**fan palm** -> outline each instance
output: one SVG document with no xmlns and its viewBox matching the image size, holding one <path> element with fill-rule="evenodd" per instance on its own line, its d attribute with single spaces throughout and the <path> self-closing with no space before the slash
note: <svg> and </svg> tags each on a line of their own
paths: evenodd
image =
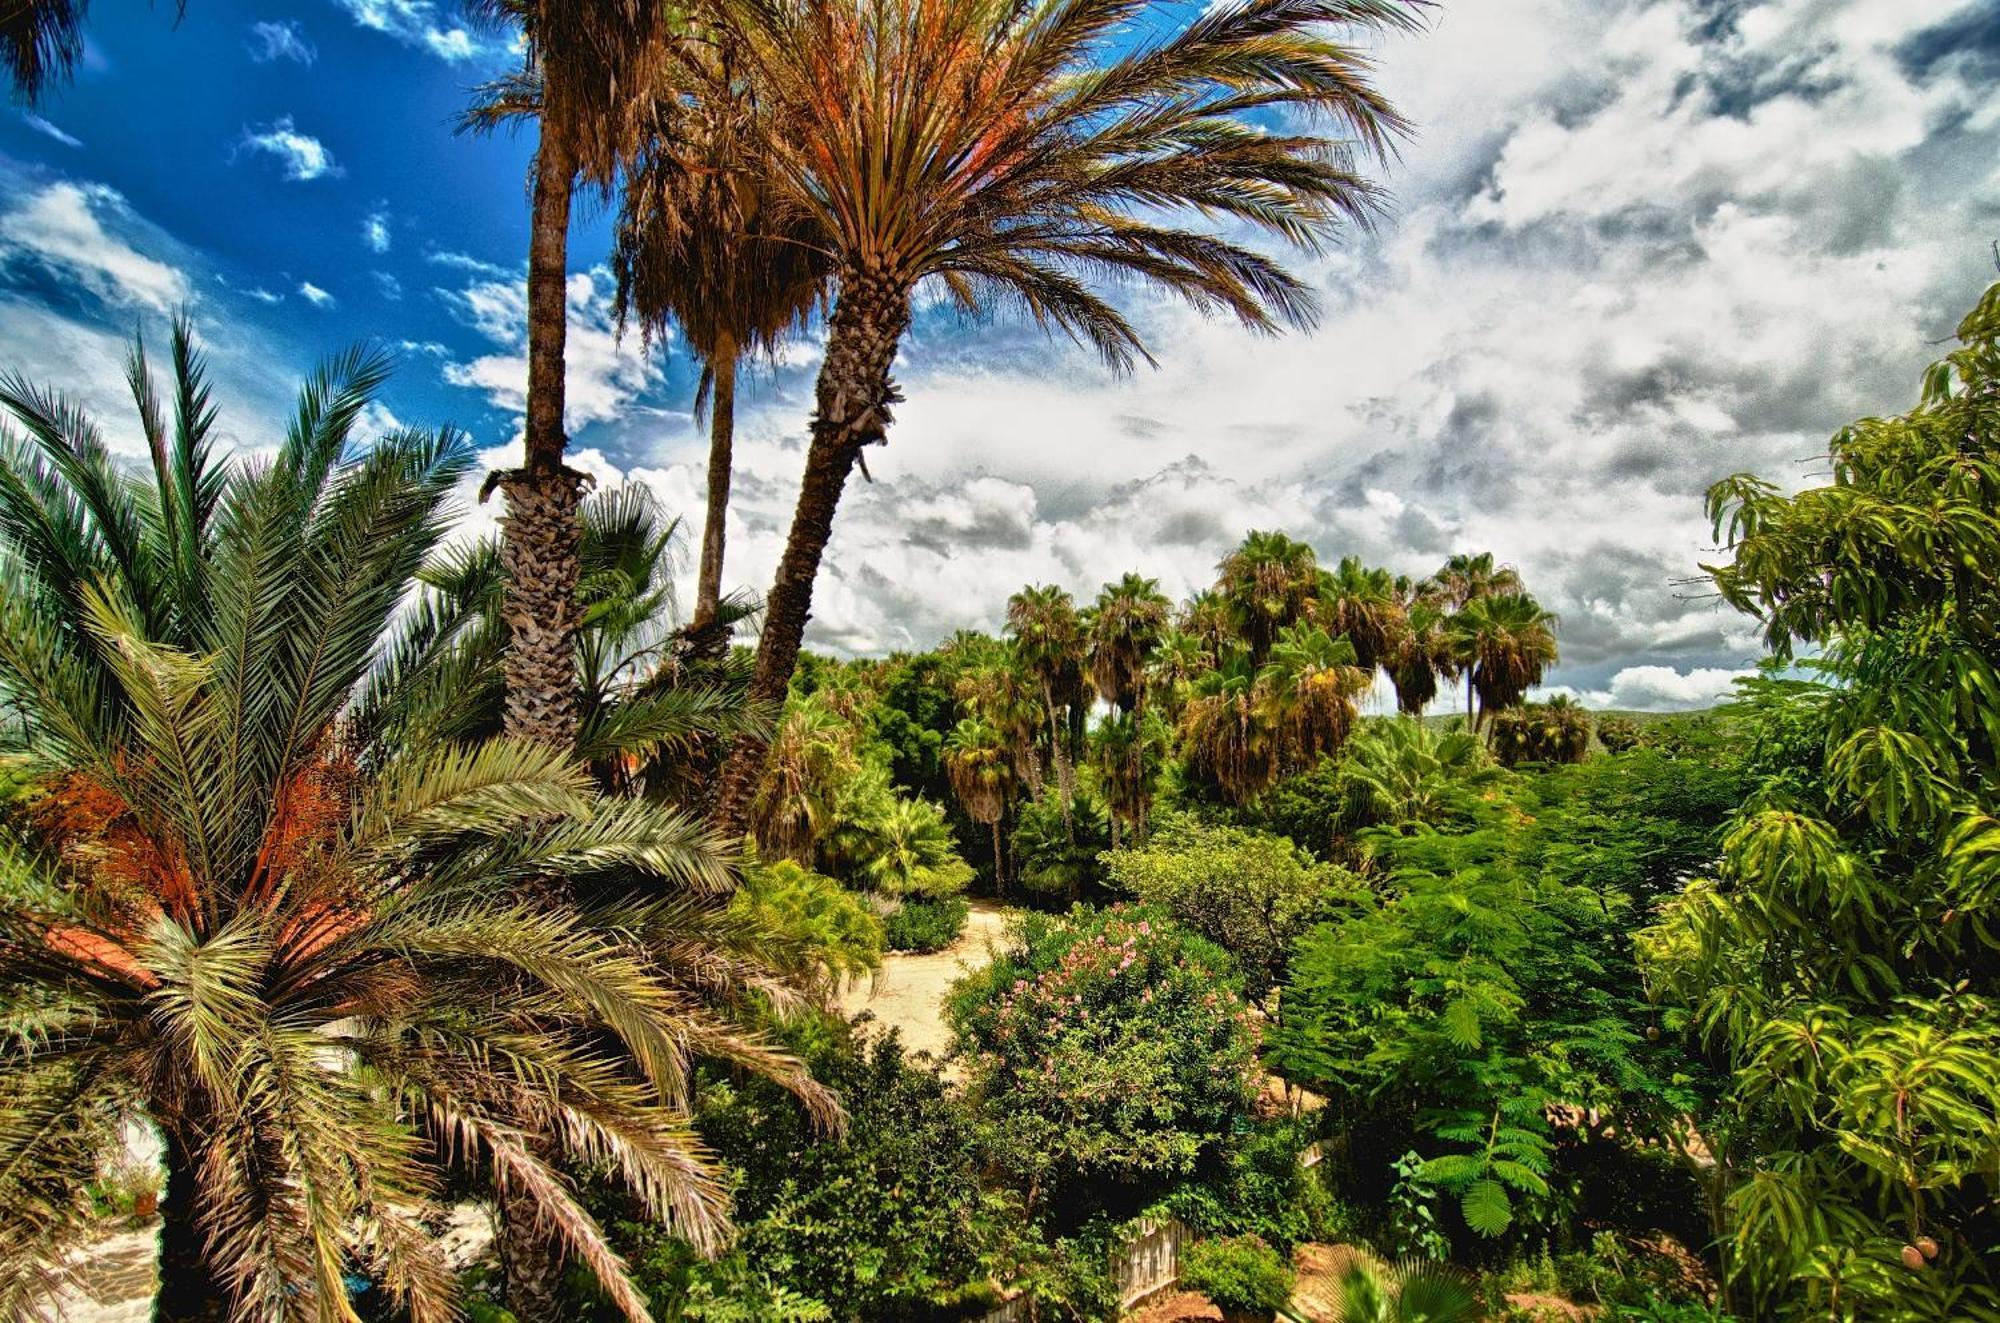
<svg viewBox="0 0 2000 1323">
<path fill-rule="evenodd" d="M 1400 625 L 1390 640 L 1382 662 L 1396 690 L 1399 713 L 1418 717 L 1437 695 L 1440 679 L 1455 679 L 1457 671 L 1448 630 L 1449 610 L 1435 584 L 1428 580 L 1415 583 L 1399 577 L 1394 592 L 1401 609 Z"/>
<path fill-rule="evenodd" d="M 1323 577 L 1317 617 L 1329 634 L 1346 637 L 1354 649 L 1357 665 L 1369 673 L 1387 662 L 1395 644 L 1404 633 L 1405 612 L 1397 592 L 1397 579 L 1387 570 L 1365 568 L 1357 557 L 1343 557 L 1336 569 Z"/>
<path fill-rule="evenodd" d="M 508 508 L 502 523 L 509 645 L 505 658 L 508 734 L 567 748 L 574 740 L 577 716 L 572 686 L 580 532 L 577 517 L 585 479 L 564 463 L 568 229 L 574 195 L 580 181 L 608 194 L 650 122 L 647 99 L 637 93 L 661 83 L 681 36 L 675 12 L 646 0 L 468 0 L 472 12 L 517 33 L 524 60 L 521 70 L 482 89 L 464 124 L 480 131 L 532 117 L 540 135 L 530 175 L 531 216 L 527 278 L 527 378 L 523 468 L 488 476 L 505 492 Z"/>
<path fill-rule="evenodd" d="M 1178 723 L 1189 690 L 1195 680 L 1214 665 L 1214 653 L 1200 638 L 1182 629 L 1169 629 L 1162 634 L 1154 649 L 1148 666 L 1147 693 L 1157 697 L 1169 724 Z"/>
<path fill-rule="evenodd" d="M 1498 713 L 1492 727 L 1492 742 L 1495 756 L 1508 767 L 1530 762 L 1568 764 L 1582 761 L 1588 752 L 1593 731 L 1590 714 L 1566 695 L 1554 695 L 1544 703 L 1529 704 Z"/>
<path fill-rule="evenodd" d="M 1015 781 L 1009 743 L 995 727 L 974 717 L 959 720 L 945 741 L 943 758 L 953 790 L 971 820 L 989 827 L 993 854 L 995 890 L 1004 895 L 1005 881 L 1001 826 L 1013 792 Z"/>
<path fill-rule="evenodd" d="M 1485 597 L 1523 591 L 1523 585 L 1518 572 L 1511 566 L 1497 564 L 1491 552 L 1453 554 L 1430 582 L 1452 610 L 1462 609 L 1473 601 Z"/>
<path fill-rule="evenodd" d="M 1355 148 L 1381 154 L 1403 122 L 1369 82 L 1367 60 L 1331 35 L 1328 25 L 1411 26 L 1417 7 L 1390 0 L 1244 0 L 1211 8 L 1162 41 L 1148 39 L 1160 11 L 1137 0 L 1051 0 L 1034 6 L 985 0 L 721 0 L 757 100 L 755 166 L 766 174 L 772 205 L 799 218 L 834 266 L 834 293 L 800 497 L 769 600 L 752 689 L 767 702 L 782 694 L 794 667 L 839 498 L 864 446 L 885 441 L 896 393 L 891 374 L 919 286 L 935 281 L 964 309 L 1011 299 L 1039 322 L 1090 344 L 1116 369 L 1148 356 L 1139 333 L 1084 277 L 1129 276 L 1263 332 L 1312 321 L 1309 288 L 1269 258 L 1229 240 L 1173 224 L 1181 216 L 1228 219 L 1295 245 L 1314 245 L 1343 221 L 1370 218 L 1380 194 L 1356 169 Z M 729 830 L 740 825 L 764 750 L 747 739 L 731 754 L 716 819 Z M 1258 111 L 1323 114 L 1352 134 L 1349 143 L 1248 122 Z"/>
<path fill-rule="evenodd" d="M 426 1225 L 440 1191 L 438 1156 L 475 1164 L 597 1275 L 626 1317 L 647 1318 L 645 1304 L 557 1159 L 614 1171 L 649 1210 L 701 1245 L 719 1242 L 730 1205 L 687 1121 L 692 1052 L 714 1054 L 781 1079 L 826 1109 L 798 1068 L 713 1009 L 716 992 L 785 994 L 719 907 L 691 899 L 727 886 L 726 862 L 697 822 L 670 809 L 600 795 L 565 752 L 527 741 L 375 745 L 345 716 L 388 622 L 445 527 L 446 500 L 473 458 L 457 433 L 400 432 L 358 451 L 350 432 L 385 372 L 380 357 L 338 358 L 307 385 L 290 428 L 266 464 L 219 462 L 210 443 L 216 419 L 190 335 L 179 326 L 167 405 L 139 349 L 129 373 L 152 463 L 143 477 L 121 470 L 82 413 L 16 379 L 0 383 L 0 402 L 22 429 L 0 439 L 0 563 L 13 589 L 0 605 L 0 689 L 34 790 L 20 833 L 0 845 L 0 1010 L 9 1025 L 0 1063 L 0 1313 L 17 1318 L 60 1272 L 90 1174 L 117 1126 L 142 1118 L 160 1130 L 167 1168 L 159 1318 L 354 1319 L 342 1274 L 358 1264 L 416 1319 L 450 1318 L 455 1281 Z M 603 881 L 608 897 L 642 876 L 673 886 L 676 898 L 542 907 L 517 898 L 526 883 L 556 873 Z"/>
<path fill-rule="evenodd" d="M 1191 771 L 1216 785 L 1230 801 L 1241 806 L 1256 797 L 1277 778 L 1281 753 L 1258 689 L 1256 672 L 1240 651 L 1196 680 L 1184 708 L 1179 728 L 1180 747 Z"/>
<path fill-rule="evenodd" d="M 1215 589 L 1226 609 L 1232 636 L 1248 648 L 1252 666 L 1261 665 L 1279 633 L 1304 618 L 1313 610 L 1321 587 L 1321 574 L 1313 548 L 1280 532 L 1253 531 L 1219 565 L 1220 576 Z"/>
<path fill-rule="evenodd" d="M 1558 619 L 1523 592 L 1511 592 L 1474 598 L 1451 618 L 1448 629 L 1459 663 L 1467 672 L 1469 685 L 1480 701 L 1473 728 L 1478 729 L 1488 713 L 1517 704 L 1529 688 L 1541 681 L 1547 667 L 1558 659 L 1554 630 Z"/>
<path fill-rule="evenodd" d="M 1084 628 L 1068 592 L 1058 587 L 1029 585 L 1011 596 L 1007 606 L 1007 629 L 1013 640 L 1015 659 L 1039 688 L 1049 736 L 1049 752 L 1066 830 L 1072 830 L 1073 774 L 1068 737 L 1070 713 L 1083 704 L 1086 689 L 1083 678 Z"/>
<path fill-rule="evenodd" d="M 1474 1323 L 1481 1315 L 1477 1290 L 1461 1272 L 1447 1265 L 1409 1258 L 1389 1266 L 1364 1255 L 1356 1255 L 1339 1278 L 1333 1313 L 1334 1323 Z"/>
<path fill-rule="evenodd" d="M 1354 817 L 1364 823 L 1434 822 L 1453 794 L 1482 788 L 1497 775 L 1479 739 L 1455 720 L 1450 729 L 1439 731 L 1411 716 L 1391 720 L 1377 720 L 1364 725 L 1347 747 L 1342 771 Z"/>
<path fill-rule="evenodd" d="M 814 696 L 794 704 L 780 722 L 763 783 L 753 807 L 753 831 L 760 849 L 768 855 L 781 855 L 809 865 L 816 846 L 833 824 L 840 793 L 861 770 L 854 728 Z"/>
<path fill-rule="evenodd" d="M 1099 696 L 1120 709 L 1122 724 L 1110 723 L 1099 733 L 1099 767 L 1105 771 L 1106 798 L 1110 813 L 1114 849 L 1121 815 L 1132 825 L 1134 839 L 1143 842 L 1145 832 L 1146 742 L 1141 736 L 1148 710 L 1148 683 L 1152 653 L 1169 630 L 1172 605 L 1155 580 L 1128 573 L 1116 584 L 1105 584 L 1089 618 L 1090 671 Z M 1131 759 L 1130 765 L 1112 770 L 1108 761 L 1117 752 Z"/>
<path fill-rule="evenodd" d="M 1148 765 L 1154 726 L 1150 713 L 1116 711 L 1107 716 L 1098 726 L 1094 737 L 1099 785 L 1109 813 L 1111 849 L 1120 848 L 1120 822 L 1127 824 L 1134 844 L 1144 845 L 1145 827 L 1151 800 L 1151 770 Z"/>
<path fill-rule="evenodd" d="M 662 133 L 642 142 L 625 182 L 614 253 L 619 317 L 636 316 L 649 336 L 677 323 L 703 367 L 702 394 L 711 412 L 707 499 L 692 629 L 700 632 L 715 625 L 719 608 L 732 461 L 736 379 L 744 355 L 773 350 L 785 335 L 799 326 L 823 293 L 829 272 L 824 256 L 797 222 L 788 227 L 762 200 L 756 172 L 739 169 L 751 145 L 746 134 L 747 98 L 739 96 L 671 100 L 661 117 Z M 724 40 L 697 49 L 720 66 L 713 80 L 721 89 L 739 85 L 730 77 L 732 44 Z"/>
<path fill-rule="evenodd" d="M 1356 701 L 1372 685 L 1371 673 L 1357 665 L 1355 651 L 1348 638 L 1335 638 L 1319 626 L 1300 624 L 1283 631 L 1272 646 L 1270 660 L 1258 671 L 1258 704 L 1278 746 L 1281 770 L 1295 771 L 1310 767 L 1322 754 L 1337 752 L 1353 728 L 1357 716 Z"/>
<path fill-rule="evenodd" d="M 1039 800 L 1043 789 L 1040 733 L 1044 726 L 1043 707 L 1035 681 L 1018 662 L 1014 647 L 987 639 L 974 660 L 968 662 L 953 686 L 959 705 L 973 717 L 990 727 L 1005 741 L 1014 775 L 1032 797 Z"/>
</svg>

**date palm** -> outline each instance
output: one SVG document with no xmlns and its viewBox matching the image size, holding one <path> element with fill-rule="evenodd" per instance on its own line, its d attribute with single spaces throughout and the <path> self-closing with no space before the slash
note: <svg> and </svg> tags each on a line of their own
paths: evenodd
<svg viewBox="0 0 2000 1323">
<path fill-rule="evenodd" d="M 53 84 L 67 80 L 82 56 L 87 0 L 8 0 L 0 6 L 0 56 L 18 99 L 31 105 L 41 100 Z"/>
<path fill-rule="evenodd" d="M 1488 714 L 1518 704 L 1529 688 L 1541 681 L 1547 667 L 1557 661 L 1558 653 L 1554 630 L 1558 619 L 1525 593 L 1509 592 L 1475 598 L 1450 619 L 1449 631 L 1460 665 L 1466 670 L 1469 687 L 1478 695 L 1478 710 L 1472 725 L 1478 730 Z"/>
<path fill-rule="evenodd" d="M 736 379 L 744 356 L 772 350 L 802 322 L 824 293 L 828 272 L 825 257 L 796 222 L 789 227 L 763 201 L 755 172 L 740 169 L 751 143 L 746 134 L 747 99 L 719 97 L 671 101 L 662 109 L 658 134 L 643 140 L 625 181 L 614 253 L 619 317 L 635 316 L 649 337 L 676 324 L 704 369 L 699 397 L 706 397 L 710 418 L 707 501 L 691 630 L 711 630 L 718 621 L 733 449 Z M 732 46 L 726 40 L 696 48 L 724 67 L 716 72 L 717 85 L 729 88 Z"/>
<path fill-rule="evenodd" d="M 523 467 L 490 475 L 487 487 L 500 486 L 508 503 L 502 522 L 509 646 L 506 655 L 507 733 L 565 748 L 574 741 L 577 717 L 572 678 L 579 572 L 579 508 L 585 479 L 566 465 L 565 392 L 568 230 L 574 196 L 580 183 L 607 195 L 650 121 L 641 91 L 658 85 L 673 64 L 679 32 L 670 7 L 645 0 L 469 0 L 471 12 L 517 33 L 524 59 L 520 71 L 482 89 L 464 124 L 480 131 L 531 118 L 539 131 L 529 186 L 531 214 L 527 277 L 527 372 Z"/>
<path fill-rule="evenodd" d="M 1357 169 L 1356 152 L 1382 153 L 1403 122 L 1370 83 L 1366 58 L 1334 37 L 1330 25 L 1410 26 L 1418 9 L 1392 0 L 1245 0 L 1211 8 L 1160 41 L 1150 37 L 1161 11 L 1135 0 L 879 0 L 720 0 L 742 46 L 744 79 L 755 89 L 757 145 L 749 157 L 766 176 L 771 204 L 800 220 L 832 263 L 834 294 L 799 500 L 771 594 L 752 684 L 766 702 L 783 694 L 801 646 L 816 577 L 843 488 L 864 447 L 885 441 L 897 393 L 891 375 L 919 287 L 935 283 L 964 309 L 1011 300 L 1041 324 L 1092 345 L 1114 369 L 1150 359 L 1139 331 L 1086 282 L 1128 276 L 1262 332 L 1313 320 L 1310 288 L 1266 255 L 1178 220 L 1230 221 L 1290 244 L 1309 246 L 1376 209 L 1380 193 Z M 738 830 L 765 750 L 745 739 L 726 767 L 715 820 Z M 1250 118 L 1271 111 L 1322 116 L 1348 138 L 1275 130 Z"/>
<path fill-rule="evenodd" d="M 379 638 L 444 530 L 448 498 L 474 457 L 457 433 L 400 432 L 360 449 L 350 433 L 385 371 L 382 359 L 350 353 L 309 381 L 290 427 L 266 463 L 221 462 L 211 447 L 216 418 L 190 335 L 177 327 L 165 402 L 140 351 L 130 375 L 152 464 L 143 476 L 118 466 L 83 413 L 16 379 L 0 383 L 0 402 L 21 428 L 0 440 L 0 698 L 12 713 L 10 762 L 31 777 L 28 808 L 0 847 L 0 1152 L 0 1314 L 20 1318 L 63 1270 L 91 1175 L 123 1124 L 144 1119 L 165 1141 L 160 1319 L 355 1319 L 343 1275 L 356 1264 L 417 1320 L 451 1318 L 456 1284 L 432 1231 L 445 1157 L 478 1167 L 590 1269 L 627 1318 L 646 1319 L 647 1307 L 557 1159 L 612 1171 L 651 1212 L 703 1245 L 723 1237 L 730 1201 L 688 1124 L 692 1054 L 712 1054 L 785 1081 L 824 1111 L 828 1102 L 793 1063 L 732 1023 L 715 996 L 789 995 L 718 906 L 697 899 L 727 885 L 725 860 L 697 821 L 638 800 L 602 797 L 565 751 L 526 741 L 372 743 L 351 719 L 353 696 L 380 659 Z M 624 895 L 643 877 L 672 896 L 544 906 L 522 900 L 524 883 L 554 873 L 606 884 L 589 895 Z"/>
</svg>

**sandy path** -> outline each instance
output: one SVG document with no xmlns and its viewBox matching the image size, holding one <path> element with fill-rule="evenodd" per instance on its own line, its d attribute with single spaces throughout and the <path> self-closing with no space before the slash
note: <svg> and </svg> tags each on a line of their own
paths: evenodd
<svg viewBox="0 0 2000 1323">
<path fill-rule="evenodd" d="M 894 954 L 885 955 L 882 972 L 874 981 L 849 987 L 841 996 L 841 1009 L 850 1016 L 863 1010 L 871 1011 L 881 1025 L 900 1029 L 905 1047 L 942 1056 L 949 1045 L 949 1033 L 940 1016 L 940 1004 L 950 985 L 967 972 L 987 963 L 1006 926 L 1018 911 L 983 900 L 974 900 L 965 930 L 951 947 L 930 955 Z"/>
</svg>

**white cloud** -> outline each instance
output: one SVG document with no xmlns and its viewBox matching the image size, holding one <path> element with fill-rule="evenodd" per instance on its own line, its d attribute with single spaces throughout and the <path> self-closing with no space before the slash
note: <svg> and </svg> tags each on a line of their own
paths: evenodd
<svg viewBox="0 0 2000 1323">
<path fill-rule="evenodd" d="M 84 145 L 81 139 L 69 133 L 40 115 L 24 109 L 19 112 L 24 123 L 33 130 L 69 148 L 82 148 Z"/>
<path fill-rule="evenodd" d="M 1552 693 L 1565 693 L 1591 708 L 1655 712 L 1692 710 L 1710 707 L 1732 695 L 1736 680 L 1755 673 L 1749 669 L 1696 668 L 1683 672 L 1669 666 L 1647 664 L 1622 668 L 1613 675 L 1605 688 L 1580 691 L 1557 685 L 1534 695 L 1539 698 Z"/>
<path fill-rule="evenodd" d="M 274 305 L 282 302 L 285 296 L 281 293 L 275 292 L 262 287 L 247 287 L 242 292 L 248 297 L 260 303 L 268 305 Z"/>
<path fill-rule="evenodd" d="M 253 62 L 261 64 L 283 59 L 310 66 L 316 61 L 318 53 L 313 44 L 306 38 L 302 24 L 296 20 L 256 21 L 248 29 L 247 49 Z"/>
<path fill-rule="evenodd" d="M 289 180 L 303 182 L 344 173 L 327 147 L 318 139 L 297 131 L 293 118 L 287 114 L 262 129 L 254 127 L 246 129 L 239 145 L 241 149 L 271 155 L 282 163 L 284 177 Z"/>
<path fill-rule="evenodd" d="M 364 218 L 362 229 L 362 238 L 365 246 L 371 251 L 378 254 L 387 253 L 392 245 L 391 220 L 386 208 L 379 207 Z"/>
<path fill-rule="evenodd" d="M 438 5 L 427 0 L 335 0 L 361 27 L 388 35 L 400 42 L 426 51 L 446 61 L 455 63 L 496 54 L 500 49 L 475 37 L 466 27 L 445 20 Z"/>
<path fill-rule="evenodd" d="M 72 280 L 106 303 L 165 311 L 190 299 L 190 282 L 180 269 L 136 249 L 122 234 L 137 227 L 123 195 L 104 185 L 63 182 L 49 184 L 26 196 L 0 218 L 0 266 L 31 261 Z"/>
<path fill-rule="evenodd" d="M 403 296 L 403 289 L 400 280 L 393 273 L 375 270 L 372 274 L 383 298 L 390 301 L 400 301 Z"/>
<path fill-rule="evenodd" d="M 316 307 L 325 308 L 333 306 L 336 302 L 334 296 L 326 290 L 306 280 L 299 285 L 298 293 Z"/>
<path fill-rule="evenodd" d="M 640 397 L 662 383 L 661 372 L 633 335 L 620 342 L 612 316 L 610 278 L 600 272 L 571 275 L 567 288 L 568 320 L 566 351 L 566 427 L 573 433 L 589 425 L 618 422 L 640 406 Z M 494 405 L 518 413 L 524 411 L 527 368 L 525 284 L 519 278 L 480 279 L 458 291 L 441 291 L 463 322 L 500 348 L 498 352 L 444 364 L 442 371 L 447 382 L 482 392 Z"/>
</svg>

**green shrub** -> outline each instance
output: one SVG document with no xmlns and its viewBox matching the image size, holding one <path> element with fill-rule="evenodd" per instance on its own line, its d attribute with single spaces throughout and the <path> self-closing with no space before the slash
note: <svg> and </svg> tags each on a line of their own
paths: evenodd
<svg viewBox="0 0 2000 1323">
<path fill-rule="evenodd" d="M 1642 733 L 1639 723 L 1628 717 L 1616 716 L 1604 716 L 1597 719 L 1595 732 L 1599 741 L 1607 751 L 1614 754 L 1624 752 L 1640 745 Z"/>
<path fill-rule="evenodd" d="M 1181 1256 L 1179 1286 L 1206 1296 L 1231 1323 L 1248 1323 L 1271 1320 L 1290 1300 L 1294 1274 L 1289 1261 L 1256 1235 L 1202 1240 L 1188 1247 Z"/>
<path fill-rule="evenodd" d="M 955 942 L 964 928 L 970 911 L 969 904 L 961 897 L 953 896 L 934 901 L 907 901 L 884 918 L 885 941 L 889 950 L 910 953 L 930 953 L 942 950 Z"/>
</svg>

